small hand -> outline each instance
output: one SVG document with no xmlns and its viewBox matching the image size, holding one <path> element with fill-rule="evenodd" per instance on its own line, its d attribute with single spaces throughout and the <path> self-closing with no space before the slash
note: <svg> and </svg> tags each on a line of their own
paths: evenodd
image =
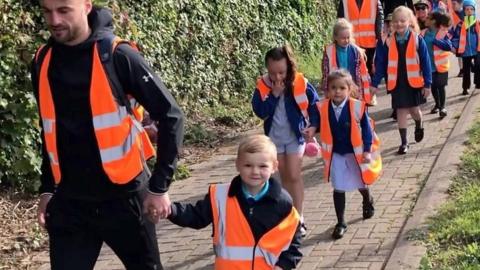
<svg viewBox="0 0 480 270">
<path fill-rule="evenodd" d="M 285 87 L 285 83 L 282 81 L 272 81 L 272 94 L 276 97 L 280 96 L 280 94 L 284 91 Z"/>
<path fill-rule="evenodd" d="M 367 152 L 364 152 L 363 154 L 363 158 L 362 162 L 365 163 L 370 163 L 371 161 L 371 153 Z"/>
<path fill-rule="evenodd" d="M 422 94 L 424 98 L 426 98 L 430 95 L 431 91 L 431 89 L 429 88 L 423 88 L 422 90 Z"/>
<path fill-rule="evenodd" d="M 305 138 L 307 142 L 311 141 L 314 136 L 316 131 L 316 127 L 311 126 L 309 127 L 304 129 L 302 132 L 303 133 Z"/>
<path fill-rule="evenodd" d="M 46 215 L 46 208 L 49 202 L 53 195 L 51 194 L 42 194 L 40 197 L 38 205 L 37 214 L 37 220 L 39 224 L 42 228 L 45 228 L 46 219 L 45 221 Z"/>
<path fill-rule="evenodd" d="M 159 195 L 148 193 L 145 198 L 143 202 L 143 210 L 144 214 L 148 214 L 148 219 L 154 223 L 158 223 L 160 219 L 167 218 L 171 213 L 171 204 L 168 193 L 166 193 Z"/>
</svg>

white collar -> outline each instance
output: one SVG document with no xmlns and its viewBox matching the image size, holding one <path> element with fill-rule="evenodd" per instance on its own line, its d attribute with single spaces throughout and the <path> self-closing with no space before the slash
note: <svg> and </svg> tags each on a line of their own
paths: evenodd
<svg viewBox="0 0 480 270">
<path fill-rule="evenodd" d="M 334 104 L 333 99 L 331 102 L 333 110 L 334 109 L 343 109 L 343 108 L 345 105 L 348 99 L 349 98 L 345 98 L 338 106 Z"/>
</svg>

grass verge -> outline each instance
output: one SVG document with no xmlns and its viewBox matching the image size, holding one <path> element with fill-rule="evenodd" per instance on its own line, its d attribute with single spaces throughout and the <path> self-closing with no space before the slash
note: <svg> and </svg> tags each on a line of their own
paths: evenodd
<svg viewBox="0 0 480 270">
<path fill-rule="evenodd" d="M 455 178 L 449 190 L 450 197 L 447 203 L 443 205 L 437 214 L 429 220 L 429 231 L 422 239 L 427 247 L 427 253 L 422 259 L 420 269 L 424 270 L 431 269 L 480 269 L 480 122 L 479 120 L 469 132 L 469 138 L 467 150 L 462 157 L 462 162 L 459 172 Z"/>
</svg>

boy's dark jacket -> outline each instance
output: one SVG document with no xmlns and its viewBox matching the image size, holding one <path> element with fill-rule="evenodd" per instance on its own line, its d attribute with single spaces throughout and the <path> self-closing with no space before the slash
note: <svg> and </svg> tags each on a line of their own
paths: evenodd
<svg viewBox="0 0 480 270">
<path fill-rule="evenodd" d="M 94 8 L 88 16 L 89 23 L 92 33 L 87 40 L 77 45 L 69 46 L 55 42 L 51 37 L 47 44 L 52 50 L 49 72 L 49 79 L 56 112 L 57 128 L 57 144 L 62 176 L 60 185 L 56 189 L 50 167 L 48 156 L 43 146 L 40 193 L 57 192 L 69 198 L 94 201 L 99 201 L 128 196 L 130 192 L 139 191 L 149 180 L 149 189 L 153 192 L 166 192 L 170 184 L 174 171 L 180 145 L 183 139 L 183 115 L 178 105 L 163 83 L 155 74 L 140 54 L 127 44 L 120 44 L 113 54 L 113 60 L 116 71 L 126 93 L 132 95 L 150 114 L 151 118 L 158 121 L 160 131 L 157 141 L 157 161 L 154 168 L 152 177 L 148 179 L 148 173 L 142 173 L 126 185 L 118 185 L 111 183 L 103 169 L 93 127 L 89 96 L 90 81 L 92 69 L 93 44 L 111 34 L 113 30 L 112 17 L 111 13 L 108 9 Z M 32 63 L 32 80 L 34 92 L 38 102 L 38 65 Z"/>
<path fill-rule="evenodd" d="M 249 224 L 255 240 L 258 241 L 263 235 L 276 226 L 289 214 L 293 206 L 291 197 L 281 186 L 278 181 L 272 178 L 269 179 L 269 188 L 266 194 L 259 201 L 252 204 L 248 202 L 243 193 L 242 188 L 242 183 L 239 175 L 232 180 L 229 190 L 228 195 L 230 197 L 236 196 L 245 217 Z M 172 203 L 172 213 L 168 219 L 178 225 L 184 227 L 190 227 L 196 229 L 201 229 L 213 223 L 212 206 L 211 208 L 210 194 L 207 194 L 203 200 L 197 201 L 195 205 L 191 204 Z M 280 255 L 277 265 L 284 269 L 291 269 L 296 267 L 302 257 L 302 254 L 299 249 L 301 240 L 300 223 L 289 248 Z"/>
</svg>

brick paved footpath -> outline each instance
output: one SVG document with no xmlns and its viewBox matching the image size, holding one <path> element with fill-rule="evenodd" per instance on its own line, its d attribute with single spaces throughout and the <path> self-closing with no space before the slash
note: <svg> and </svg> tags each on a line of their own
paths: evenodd
<svg viewBox="0 0 480 270">
<path fill-rule="evenodd" d="M 429 114 L 433 100 L 430 96 L 427 104 L 423 106 L 425 137 L 421 143 L 415 143 L 413 137 L 413 119 L 409 123 L 408 137 L 411 145 L 409 153 L 403 156 L 396 155 L 400 140 L 396 123 L 390 117 L 390 96 L 382 92 L 378 97 L 378 105 L 370 109 L 370 114 L 376 121 L 376 130 L 382 142 L 382 152 L 384 168 L 382 177 L 371 188 L 375 201 L 376 214 L 372 219 L 363 221 L 361 211 L 361 195 L 357 192 L 347 193 L 347 201 L 346 218 L 348 222 L 348 231 L 342 240 L 333 241 L 330 236 L 336 221 L 330 184 L 324 184 L 322 177 L 322 169 L 320 159 L 304 158 L 305 198 L 305 218 L 308 229 L 308 234 L 304 241 L 302 250 L 304 254 L 299 269 L 309 270 L 314 269 L 382 269 L 392 251 L 398 235 L 406 221 L 424 181 L 427 177 L 446 139 L 455 125 L 468 97 L 460 95 L 461 89 L 461 78 L 453 78 L 457 73 L 456 60 L 452 59 L 453 66 L 447 91 L 447 102 L 448 116 L 440 121 L 437 114 L 433 115 Z M 163 220 L 157 230 L 162 262 L 166 269 L 212 269 L 213 259 L 210 226 L 202 230 L 196 230 L 178 227 Z M 173 183 L 170 190 L 171 199 L 175 201 L 193 201 L 203 198 L 209 184 L 229 181 L 236 173 L 234 165 L 236 146 L 229 146 L 221 149 L 219 154 L 204 162 L 192 166 L 192 176 L 185 180 Z M 95 269 L 125 269 L 109 248 L 104 247 Z M 41 269 L 48 269 L 48 255 L 44 254 L 36 258 L 45 262 Z"/>
</svg>

